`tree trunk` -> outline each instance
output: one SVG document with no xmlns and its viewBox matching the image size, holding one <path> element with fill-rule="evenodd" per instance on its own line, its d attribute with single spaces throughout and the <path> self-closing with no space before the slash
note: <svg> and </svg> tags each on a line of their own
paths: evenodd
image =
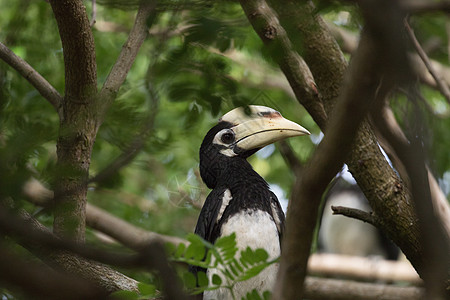
<svg viewBox="0 0 450 300">
<path fill-rule="evenodd" d="M 83 2 L 79 0 L 54 0 L 50 1 L 58 26 L 64 54 L 65 74 L 65 92 L 60 119 L 59 137 L 57 143 L 57 154 L 58 158 L 55 177 L 55 192 L 54 231 L 56 235 L 70 237 L 80 242 L 84 242 L 85 226 L 85 215 L 87 188 L 87 183 L 91 154 L 97 130 L 96 113 L 97 77 L 94 40 Z"/>
</svg>

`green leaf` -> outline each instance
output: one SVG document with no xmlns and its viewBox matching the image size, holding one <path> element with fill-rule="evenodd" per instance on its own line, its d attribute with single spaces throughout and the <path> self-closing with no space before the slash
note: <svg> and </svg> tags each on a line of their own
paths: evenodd
<svg viewBox="0 0 450 300">
<path fill-rule="evenodd" d="M 188 289 L 192 289 L 196 287 L 197 283 L 197 280 L 194 274 L 190 272 L 186 272 L 184 273 L 183 274 L 183 280 L 184 284 Z"/>
<path fill-rule="evenodd" d="M 176 249 L 176 250 L 173 255 L 174 255 L 175 258 L 178 258 L 182 256 L 185 251 L 186 247 L 187 246 L 183 243 L 180 243 Z"/>
<path fill-rule="evenodd" d="M 141 282 L 138 283 L 138 288 L 141 295 L 142 296 L 151 296 L 155 294 L 156 292 L 156 287 L 153 285 Z"/>
<path fill-rule="evenodd" d="M 215 285 L 220 285 L 222 284 L 222 280 L 220 276 L 216 274 L 213 274 L 212 279 L 212 283 Z"/>
<path fill-rule="evenodd" d="M 206 273 L 202 271 L 199 271 L 197 274 L 198 281 L 198 285 L 201 287 L 205 287 L 208 286 L 208 279 Z"/>
<path fill-rule="evenodd" d="M 196 238 L 191 237 L 189 241 L 191 242 L 189 246 L 187 248 L 184 254 L 185 258 L 190 259 L 201 261 L 205 256 L 205 246 L 202 241 L 200 237 Z"/>
<path fill-rule="evenodd" d="M 259 248 L 254 251 L 254 255 L 255 261 L 260 262 L 266 262 L 269 257 L 267 251 L 261 248 Z"/>
</svg>

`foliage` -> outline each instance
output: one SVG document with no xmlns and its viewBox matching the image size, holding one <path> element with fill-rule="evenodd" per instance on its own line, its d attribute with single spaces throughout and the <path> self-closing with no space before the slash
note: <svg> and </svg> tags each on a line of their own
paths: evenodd
<svg viewBox="0 0 450 300">
<path fill-rule="evenodd" d="M 256 276 L 263 270 L 270 265 L 277 262 L 278 258 L 270 261 L 267 252 L 263 249 L 252 249 L 248 247 L 244 250 L 239 251 L 236 242 L 236 236 L 234 233 L 229 236 L 225 236 L 218 239 L 214 245 L 193 234 L 188 235 L 189 245 L 181 244 L 176 247 L 169 244 L 169 251 L 173 261 L 182 262 L 194 266 L 206 269 L 217 269 L 223 276 L 213 274 L 210 282 L 204 271 L 198 271 L 197 278 L 191 273 L 183 273 L 185 285 L 194 294 L 202 293 L 206 290 L 214 290 L 221 287 L 229 289 L 232 293 L 233 286 L 238 282 L 244 281 Z M 251 292 L 246 299 L 261 299 L 257 290 Z"/>
<path fill-rule="evenodd" d="M 293 98 L 282 74 L 275 68 L 273 62 L 262 54 L 262 44 L 248 23 L 238 3 L 226 1 L 159 1 L 158 15 L 128 77 L 97 136 L 91 161 L 91 178 L 109 166 L 118 156 L 131 151 L 130 147 L 137 140 L 143 143 L 136 148 L 137 155 L 127 165 L 108 174 L 106 180 L 91 183 L 88 198 L 90 202 L 135 225 L 151 231 L 183 237 L 193 230 L 200 206 L 208 192 L 198 176 L 198 150 L 204 135 L 223 113 L 239 105 L 252 104 L 267 105 L 278 110 L 286 117 L 303 125 L 317 137 L 320 131 L 311 118 Z M 0 60 L 0 198 L 13 199 L 16 205 L 34 214 L 38 208 L 24 200 L 23 187 L 31 176 L 51 187 L 53 183 L 59 120 L 51 105 L 23 78 Z M 52 11 L 47 1 L 18 0 L 13 2 L 0 0 L 0 40 L 31 65 L 62 94 L 64 90 L 63 52 Z M 203 267 L 220 267 L 226 278 L 213 277 L 213 288 L 224 286 L 230 288 L 234 282 L 249 279 L 271 263 L 261 249 L 238 251 L 233 236 L 222 239 L 213 246 L 193 235 L 187 235 L 191 245 L 172 249 L 173 260 Z M 133 23 L 138 1 L 102 0 L 97 4 L 96 25 L 92 27 L 95 38 L 99 88 L 100 89 L 117 57 Z M 450 164 L 448 130 L 450 126 L 449 105 L 437 90 L 420 85 L 426 101 L 422 113 L 428 127 L 430 164 L 439 179 L 449 178 Z M 421 15 L 412 18 L 419 39 L 429 46 L 429 57 L 448 67 L 446 15 Z M 269 183 L 280 187 L 288 199 L 293 177 L 280 153 L 271 147 L 249 159 L 253 166 Z M 338 3 L 320 10 L 327 20 L 356 34 L 363 24 L 354 7 Z M 124 292 L 120 296 L 138 299 L 153 295 L 157 281 L 146 274 L 127 270 L 128 274 L 149 285 L 141 284 L 141 294 Z M 315 146 L 312 140 L 304 138 L 288 141 L 302 162 L 307 161 Z M 406 128 L 410 113 L 408 100 L 399 94 L 392 106 L 400 123 Z M 196 294 L 207 288 L 206 275 L 200 275 L 201 288 L 195 288 L 189 274 L 184 272 L 185 282 Z M 89 230 L 87 238 L 89 243 L 98 245 L 104 243 L 97 232 Z M 42 223 L 51 226 L 51 213 L 44 211 L 36 215 Z M 267 299 L 267 295 L 252 294 L 247 299 Z M 86 2 L 89 15 L 93 10 L 91 2 Z"/>
</svg>

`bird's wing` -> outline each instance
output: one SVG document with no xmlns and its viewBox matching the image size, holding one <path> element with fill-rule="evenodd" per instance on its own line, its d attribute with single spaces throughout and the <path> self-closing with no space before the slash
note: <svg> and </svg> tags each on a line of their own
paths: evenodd
<svg viewBox="0 0 450 300">
<path fill-rule="evenodd" d="M 217 225 L 217 220 L 220 209 L 222 202 L 225 189 L 213 189 L 206 199 L 199 216 L 195 230 L 195 234 L 212 243 L 213 243 L 216 237 L 213 237 L 212 233 Z M 207 270 L 196 266 L 189 266 L 189 271 L 195 274 L 199 271 L 207 272 L 205 271 Z"/>
<path fill-rule="evenodd" d="M 212 243 L 214 242 L 212 234 L 216 225 L 217 227 L 217 219 L 220 209 L 222 202 L 225 189 L 213 189 L 206 199 L 199 216 L 195 230 L 195 234 L 199 235 L 204 239 Z"/>
<path fill-rule="evenodd" d="M 273 192 L 269 192 L 271 193 L 271 197 L 270 201 L 271 205 L 272 217 L 277 227 L 278 232 L 280 241 L 280 244 L 283 236 L 285 224 L 285 216 L 280 204 L 276 196 Z"/>
</svg>

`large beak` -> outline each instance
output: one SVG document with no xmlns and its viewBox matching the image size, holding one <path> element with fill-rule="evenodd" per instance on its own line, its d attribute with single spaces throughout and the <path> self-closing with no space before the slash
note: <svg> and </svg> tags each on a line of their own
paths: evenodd
<svg viewBox="0 0 450 300">
<path fill-rule="evenodd" d="M 309 135 L 310 132 L 296 123 L 282 117 L 280 113 L 270 108 L 262 106 L 249 106 L 250 112 L 245 112 L 243 108 L 239 108 L 231 111 L 223 116 L 222 120 L 237 124 L 231 128 L 235 134 L 235 145 L 244 150 L 258 149 L 277 141 L 296 136 Z"/>
</svg>

